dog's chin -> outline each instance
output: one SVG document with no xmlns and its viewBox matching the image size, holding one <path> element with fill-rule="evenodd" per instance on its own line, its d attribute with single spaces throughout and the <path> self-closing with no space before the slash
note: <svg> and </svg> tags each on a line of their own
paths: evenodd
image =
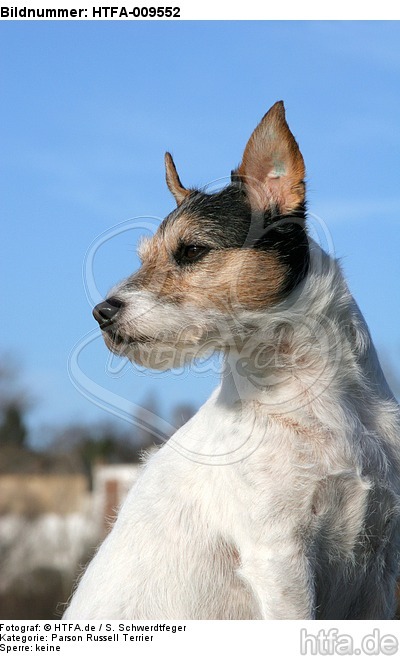
<svg viewBox="0 0 400 656">
<path fill-rule="evenodd" d="M 126 357 L 132 362 L 145 368 L 160 371 L 167 371 L 173 369 L 179 369 L 191 363 L 192 361 L 210 354 L 210 353 L 219 350 L 214 342 L 212 345 L 199 341 L 187 343 L 171 339 L 166 342 L 149 338 L 147 340 L 142 337 L 136 340 L 131 338 L 125 338 L 118 334 L 106 333 L 103 333 L 104 340 L 109 350 L 121 357 Z"/>
</svg>

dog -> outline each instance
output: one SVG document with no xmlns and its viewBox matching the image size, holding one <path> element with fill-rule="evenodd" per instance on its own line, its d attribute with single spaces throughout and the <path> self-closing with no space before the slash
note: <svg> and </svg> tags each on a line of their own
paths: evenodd
<svg viewBox="0 0 400 656">
<path fill-rule="evenodd" d="M 138 364 L 157 369 L 169 369 L 216 351 L 222 353 L 224 362 L 220 385 L 190 421 L 175 433 L 144 465 L 142 474 L 130 492 L 111 531 L 83 575 L 64 615 L 66 619 L 214 620 L 285 619 L 389 619 L 394 617 L 396 580 L 399 572 L 400 412 L 385 380 L 366 324 L 349 291 L 338 262 L 311 240 L 307 227 L 304 161 L 286 121 L 283 101 L 272 106 L 252 134 L 228 185 L 213 194 L 183 186 L 170 153 L 166 153 L 166 182 L 177 204 L 152 237 L 140 245 L 141 268 L 111 291 L 109 297 L 93 309 L 108 348 Z"/>
</svg>

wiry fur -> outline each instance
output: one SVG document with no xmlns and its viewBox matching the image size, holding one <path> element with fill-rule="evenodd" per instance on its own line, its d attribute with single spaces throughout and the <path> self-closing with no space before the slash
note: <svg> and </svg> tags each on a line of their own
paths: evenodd
<svg viewBox="0 0 400 656">
<path fill-rule="evenodd" d="M 225 352 L 225 365 L 220 386 L 189 422 L 146 463 L 139 481 L 131 491 L 112 530 L 82 578 L 64 618 L 69 619 L 390 619 L 395 613 L 395 588 L 399 567 L 400 475 L 399 410 L 385 382 L 366 324 L 347 287 L 338 263 L 311 242 L 305 276 L 289 293 L 280 294 L 284 272 L 276 276 L 275 297 L 240 290 L 255 275 L 251 257 L 260 258 L 260 250 L 242 248 L 243 264 L 239 284 L 222 303 L 217 288 L 200 296 L 201 265 L 218 276 L 218 262 L 226 264 L 226 252 L 206 254 L 201 262 L 182 271 L 171 259 L 179 236 L 193 219 L 193 212 L 186 220 L 175 219 L 175 236 L 166 225 L 143 251 L 144 266 L 155 270 L 148 278 L 144 269 L 112 292 L 123 303 L 113 323 L 113 332 L 104 334 L 110 347 L 134 360 L 159 368 L 174 366 L 177 356 L 187 360 L 212 347 Z M 263 278 L 262 265 L 272 274 L 289 269 L 272 247 L 256 265 Z M 170 179 L 183 206 L 191 201 L 183 192 L 175 169 L 170 169 Z M 295 187 L 286 180 L 291 204 Z"/>
</svg>

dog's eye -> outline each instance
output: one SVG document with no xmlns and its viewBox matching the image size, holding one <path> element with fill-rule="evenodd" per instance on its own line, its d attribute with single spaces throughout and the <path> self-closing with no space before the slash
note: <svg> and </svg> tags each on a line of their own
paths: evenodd
<svg viewBox="0 0 400 656">
<path fill-rule="evenodd" d="M 185 245 L 183 243 L 176 255 L 177 264 L 187 264 L 195 262 L 205 255 L 211 250 L 210 247 L 193 244 Z"/>
<path fill-rule="evenodd" d="M 188 245 L 190 246 L 186 246 L 184 250 L 183 255 L 186 260 L 192 261 L 198 259 L 201 255 L 205 253 L 207 249 L 204 247 L 199 246 L 195 245 Z"/>
</svg>

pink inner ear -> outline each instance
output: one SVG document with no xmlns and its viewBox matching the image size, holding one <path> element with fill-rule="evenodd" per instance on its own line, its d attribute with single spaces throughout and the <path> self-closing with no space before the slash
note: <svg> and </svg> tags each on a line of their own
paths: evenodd
<svg viewBox="0 0 400 656">
<path fill-rule="evenodd" d="M 257 209 L 266 209 L 272 205 L 278 206 L 280 213 L 287 213 L 293 210 L 304 201 L 304 177 L 305 173 L 304 162 L 297 144 L 286 122 L 283 103 L 276 103 L 264 117 L 251 136 L 245 148 L 242 162 L 238 170 L 238 174 L 246 185 L 252 205 Z"/>
</svg>

